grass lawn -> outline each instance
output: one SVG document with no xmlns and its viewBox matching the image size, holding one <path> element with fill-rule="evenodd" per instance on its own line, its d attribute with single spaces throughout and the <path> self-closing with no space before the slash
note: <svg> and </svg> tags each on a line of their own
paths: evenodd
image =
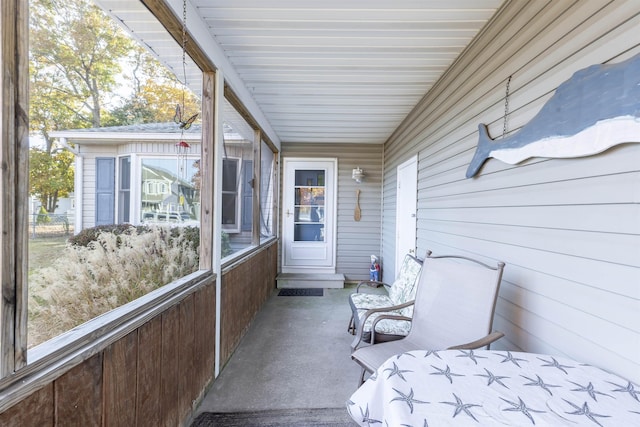
<svg viewBox="0 0 640 427">
<path fill-rule="evenodd" d="M 29 239 L 28 247 L 29 273 L 37 269 L 50 266 L 63 252 L 62 250 L 65 246 L 68 238 L 68 236 L 63 236 L 59 237 L 48 237 Z"/>
</svg>

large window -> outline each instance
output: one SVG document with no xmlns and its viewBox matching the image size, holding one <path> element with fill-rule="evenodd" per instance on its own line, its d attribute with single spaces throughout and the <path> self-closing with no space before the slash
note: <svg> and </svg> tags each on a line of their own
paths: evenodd
<svg viewBox="0 0 640 427">
<path fill-rule="evenodd" d="M 254 241 L 254 192 L 258 192 L 255 183 L 254 155 L 256 144 L 255 140 L 256 132 L 237 111 L 232 105 L 225 101 L 224 116 L 224 135 L 222 151 L 223 155 L 222 164 L 222 198 L 221 227 L 223 231 L 223 256 L 229 256 L 258 243 Z"/>
<path fill-rule="evenodd" d="M 29 209 L 28 282 L 21 281 L 22 267 L 10 262 L 11 272 L 2 271 L 6 289 L 14 280 L 14 331 L 5 325 L 4 339 L 16 338 L 1 349 L 19 361 L 22 342 L 32 347 L 110 311 L 140 297 L 202 268 L 206 277 L 211 277 L 212 259 L 199 259 L 200 243 L 206 253 L 213 253 L 212 234 L 223 241 L 223 257 L 257 246 L 262 238 L 275 236 L 275 221 L 277 160 L 268 142 L 262 142 L 257 123 L 244 120 L 251 115 L 224 104 L 224 128 L 207 135 L 208 148 L 220 133 L 223 159 L 200 159 L 202 132 L 198 118 L 187 132 L 178 126 L 200 111 L 198 95 L 203 78 L 193 76 L 187 86 L 171 70 L 154 61 L 89 0 L 31 0 L 30 5 L 30 55 L 7 42 L 7 48 L 16 50 L 16 58 L 29 58 L 29 86 L 25 74 L 24 88 L 29 87 L 30 157 Z M 27 214 L 21 209 L 27 199 L 27 186 L 19 183 L 5 190 L 4 222 L 13 225 Z M 3 139 L 3 152 L 16 154 L 7 159 L 9 173 L 26 180 L 26 169 L 18 160 L 22 143 Z M 66 66 L 94 64 L 105 58 L 111 61 L 95 70 L 85 70 L 97 84 L 72 95 L 82 82 L 73 79 L 80 73 L 67 70 Z M 14 242 L 17 264 L 21 262 L 23 230 L 10 230 L 1 237 L 9 249 Z M 200 209 L 201 203 L 221 209 L 222 224 L 213 225 L 215 233 L 199 232 L 200 219 L 211 224 L 214 211 Z M 7 134 L 25 135 L 26 131 L 18 127 L 24 115 L 8 106 Z M 219 160 L 223 167 L 222 208 L 214 200 L 214 170 Z M 169 125 L 175 137 L 169 140 L 152 140 L 145 132 L 157 132 L 157 125 Z M 82 132 L 84 144 L 53 133 Z M 209 68 L 206 74 L 207 94 L 213 94 L 214 71 Z M 207 96 L 208 126 L 212 127 L 212 106 L 222 103 Z M 86 338 L 63 342 L 64 350 L 88 343 Z M 182 115 L 176 124 L 176 102 L 182 102 Z M 65 340 L 55 340 L 40 348 L 47 350 Z M 187 56 L 187 69 L 199 69 Z M 28 309 L 28 327 L 20 323 Z M 28 302 L 23 300 L 21 290 L 28 290 Z M 4 79 L 4 93 L 13 84 Z M 73 339 L 81 330 L 72 330 Z M 201 162 L 209 166 L 201 171 Z M 104 41 L 101 36 L 115 37 Z"/>
<path fill-rule="evenodd" d="M 141 223 L 188 223 L 196 226 L 200 208 L 200 193 L 197 178 L 199 174 L 199 159 L 191 157 L 179 157 L 173 158 L 141 158 L 141 194 L 140 201 Z"/>
<path fill-rule="evenodd" d="M 30 0 L 29 102 L 30 143 L 30 222 L 28 292 L 28 346 L 32 347 L 185 276 L 199 269 L 200 169 L 200 75 L 187 82 L 186 74 L 176 75 L 140 46 L 90 0 Z M 76 139 L 56 136 L 56 131 L 83 135 Z M 185 68 L 198 73 L 198 68 L 187 56 Z M 150 140 L 149 133 L 163 135 L 164 140 Z M 176 57 L 182 58 L 181 47 L 175 43 Z M 184 124 L 193 116 L 197 117 L 194 123 Z"/>
</svg>

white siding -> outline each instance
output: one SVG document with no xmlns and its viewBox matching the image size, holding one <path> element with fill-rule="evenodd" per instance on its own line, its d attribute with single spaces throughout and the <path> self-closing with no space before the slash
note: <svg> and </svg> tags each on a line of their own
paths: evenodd
<svg viewBox="0 0 640 427">
<path fill-rule="evenodd" d="M 486 122 L 494 139 L 502 134 L 506 80 L 512 75 L 508 127 L 514 133 L 537 113 L 558 86 L 578 70 L 597 63 L 618 62 L 640 52 L 640 2 L 634 1 L 533 2 L 509 2 L 426 96 L 386 144 L 383 192 L 383 256 L 390 261 L 394 255 L 395 211 L 395 167 L 414 153 L 419 155 L 418 213 L 418 255 L 429 249 L 437 254 L 457 253 L 506 264 L 494 326 L 507 334 L 494 347 L 564 355 L 594 364 L 640 382 L 640 144 L 623 144 L 596 156 L 566 160 L 534 158 L 514 167 L 490 158 L 475 179 L 465 179 L 465 172 L 477 145 L 477 124 Z"/>
<path fill-rule="evenodd" d="M 110 144 L 96 145 L 95 142 L 90 144 L 81 145 L 76 141 L 71 140 L 70 142 L 78 144 L 78 150 L 83 159 L 82 181 L 83 183 L 82 200 L 76 200 L 76 203 L 82 203 L 82 228 L 90 228 L 95 226 L 96 211 L 95 193 L 96 177 L 95 179 L 96 167 L 96 157 L 112 157 L 116 158 L 116 214 L 117 212 L 117 201 L 118 183 L 117 178 L 119 170 L 118 156 L 125 156 L 134 153 L 139 156 L 177 156 L 175 142 L 172 141 L 163 143 L 159 142 L 134 142 L 122 145 Z M 200 151 L 200 143 L 190 142 L 189 154 L 199 155 Z M 140 181 L 133 178 L 130 185 L 138 185 Z M 133 170 L 139 170 L 136 166 Z M 75 230 L 76 233 L 81 230 Z"/>
<path fill-rule="evenodd" d="M 282 157 L 326 158 L 333 157 L 338 159 L 337 234 L 337 272 L 345 275 L 347 281 L 368 280 L 369 272 L 370 254 L 380 255 L 381 203 L 382 159 L 382 145 L 366 144 L 304 144 L 284 144 L 282 148 Z M 360 202 L 362 216 L 360 221 L 354 221 L 356 189 L 361 189 Z M 366 175 L 362 183 L 358 184 L 352 179 L 352 170 L 357 167 L 362 168 Z M 383 272 L 384 278 L 392 277 Z M 386 265 L 382 259 L 383 270 Z"/>
</svg>

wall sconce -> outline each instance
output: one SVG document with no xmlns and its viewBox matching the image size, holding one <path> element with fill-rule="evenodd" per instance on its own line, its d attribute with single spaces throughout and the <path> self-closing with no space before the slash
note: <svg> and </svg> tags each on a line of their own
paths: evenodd
<svg viewBox="0 0 640 427">
<path fill-rule="evenodd" d="M 352 171 L 352 180 L 353 178 L 356 182 L 357 183 L 361 183 L 365 175 L 364 171 L 361 168 L 357 167 Z"/>
</svg>

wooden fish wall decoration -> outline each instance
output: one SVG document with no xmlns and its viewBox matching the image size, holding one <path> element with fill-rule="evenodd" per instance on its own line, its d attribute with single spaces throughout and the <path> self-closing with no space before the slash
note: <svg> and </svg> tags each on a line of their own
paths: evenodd
<svg viewBox="0 0 640 427">
<path fill-rule="evenodd" d="M 560 158 L 582 157 L 597 154 L 622 143 L 640 142 L 640 54 L 616 64 L 594 65 L 576 72 L 571 78 L 560 85 L 554 94 L 533 119 L 513 135 L 494 141 L 489 135 L 487 125 L 479 124 L 479 141 L 474 155 L 466 172 L 467 179 L 475 176 L 486 160 L 492 157 L 509 164 L 516 164 L 531 157 Z"/>
</svg>

